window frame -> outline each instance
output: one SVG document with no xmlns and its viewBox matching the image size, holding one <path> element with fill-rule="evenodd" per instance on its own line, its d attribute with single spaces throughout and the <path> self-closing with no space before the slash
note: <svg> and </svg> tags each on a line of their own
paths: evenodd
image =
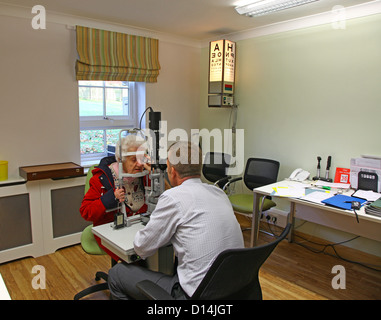
<svg viewBox="0 0 381 320">
<path fill-rule="evenodd" d="M 139 127 L 139 118 L 138 116 L 141 111 L 145 109 L 145 82 L 129 82 L 128 87 L 128 99 L 129 115 L 123 115 L 119 116 L 117 115 L 109 116 L 105 115 L 106 109 L 105 103 L 106 99 L 105 93 L 107 88 L 124 88 L 122 87 L 111 87 L 105 86 L 105 81 L 103 81 L 103 86 L 90 86 L 93 87 L 103 88 L 103 111 L 104 115 L 100 116 L 79 116 L 80 127 L 80 131 L 89 130 L 101 130 L 105 131 L 111 129 L 126 129 Z M 101 153 L 80 154 L 81 160 L 81 164 L 91 164 L 95 163 L 107 155 L 107 144 L 106 135 L 104 135 L 104 141 L 105 151 Z M 79 87 L 87 87 L 85 85 L 81 86 L 78 81 L 78 104 L 79 102 Z M 146 121 L 142 121 L 142 125 L 144 125 Z M 78 109 L 79 111 L 79 104 Z"/>
</svg>

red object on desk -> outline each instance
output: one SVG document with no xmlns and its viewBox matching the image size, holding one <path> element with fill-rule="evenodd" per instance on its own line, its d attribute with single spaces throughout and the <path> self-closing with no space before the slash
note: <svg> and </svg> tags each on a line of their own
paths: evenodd
<svg viewBox="0 0 381 320">
<path fill-rule="evenodd" d="M 345 183 L 349 184 L 350 182 L 350 169 L 346 168 L 336 168 L 335 179 L 334 178 L 334 183 Z"/>
</svg>

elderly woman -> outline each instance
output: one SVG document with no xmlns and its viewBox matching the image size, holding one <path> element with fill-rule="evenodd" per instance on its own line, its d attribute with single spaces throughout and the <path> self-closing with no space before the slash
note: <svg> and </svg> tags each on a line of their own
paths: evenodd
<svg viewBox="0 0 381 320">
<path fill-rule="evenodd" d="M 94 226 L 100 225 L 114 221 L 115 208 L 117 208 L 119 202 L 125 201 L 127 216 L 146 212 L 147 208 L 144 197 L 144 188 L 147 183 L 147 176 L 141 177 L 123 177 L 123 186 L 120 186 L 118 176 L 119 166 L 118 161 L 122 160 L 122 164 L 124 173 L 135 174 L 141 173 L 145 168 L 149 170 L 149 166 L 141 161 L 137 155 L 137 151 L 143 142 L 137 140 L 135 135 L 129 135 L 121 139 L 122 151 L 121 156 L 119 153 L 119 141 L 116 147 L 115 158 L 114 156 L 103 158 L 98 166 L 92 171 L 93 175 L 89 182 L 90 186 L 88 191 L 85 195 L 80 208 L 80 212 L 83 218 L 88 221 L 92 221 Z M 120 260 L 117 256 L 102 246 L 99 238 L 95 237 L 100 247 L 112 257 L 116 261 Z"/>
</svg>

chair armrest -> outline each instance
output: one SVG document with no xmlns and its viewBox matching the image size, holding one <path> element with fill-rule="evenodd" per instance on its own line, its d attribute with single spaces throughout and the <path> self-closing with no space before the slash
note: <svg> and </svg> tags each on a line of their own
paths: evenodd
<svg viewBox="0 0 381 320">
<path fill-rule="evenodd" d="M 225 190 L 229 185 L 238 181 L 242 180 L 242 177 L 238 177 L 230 180 L 224 185 L 223 190 Z"/>
<path fill-rule="evenodd" d="M 219 188 L 220 184 L 224 186 L 229 180 L 232 177 L 228 176 L 223 178 L 222 178 L 218 180 L 214 183 L 214 186 L 218 186 Z"/>
<path fill-rule="evenodd" d="M 153 282 L 149 280 L 144 280 L 136 284 L 136 286 L 141 292 L 143 294 L 149 299 L 152 300 L 174 300 L 174 299 L 169 293 L 159 286 L 157 285 Z"/>
</svg>

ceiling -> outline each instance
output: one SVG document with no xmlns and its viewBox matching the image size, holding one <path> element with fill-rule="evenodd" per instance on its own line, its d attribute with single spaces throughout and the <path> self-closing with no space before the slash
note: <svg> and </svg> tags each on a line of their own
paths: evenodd
<svg viewBox="0 0 381 320">
<path fill-rule="evenodd" d="M 183 37 L 194 40 L 206 40 L 215 38 L 219 36 L 226 35 L 284 21 L 331 11 L 335 5 L 341 5 L 347 7 L 367 2 L 371 2 L 374 0 L 320 0 L 316 2 L 269 15 L 253 18 L 239 15 L 233 8 L 249 0 L 80 0 L 40 0 L 36 1 L 24 0 L 0 0 L 0 3 L 30 8 L 36 4 L 43 5 L 48 13 L 59 13 L 78 17 L 82 17 L 117 24 Z"/>
</svg>

